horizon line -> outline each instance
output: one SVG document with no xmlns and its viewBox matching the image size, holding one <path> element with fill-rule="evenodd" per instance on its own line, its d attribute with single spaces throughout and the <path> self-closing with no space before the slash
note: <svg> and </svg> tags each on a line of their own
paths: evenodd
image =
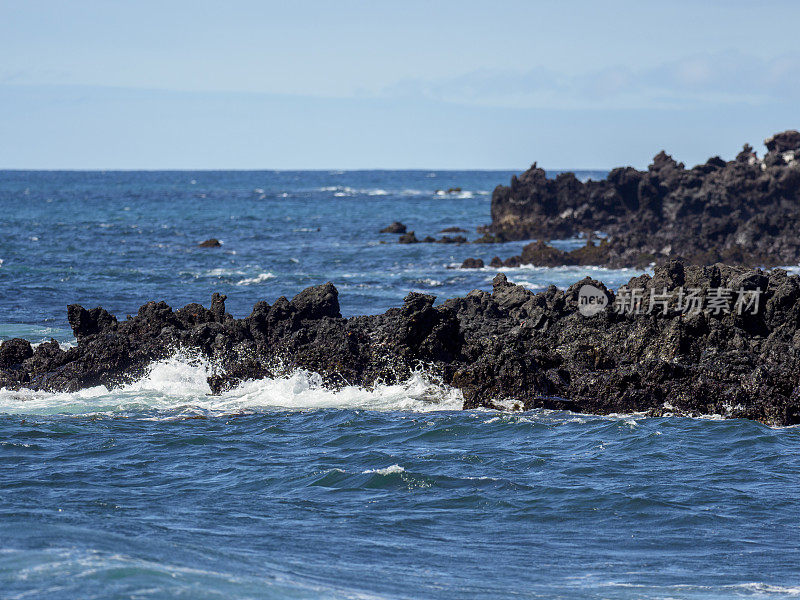
<svg viewBox="0 0 800 600">
<path fill-rule="evenodd" d="M 0 167 L 0 172 L 64 172 L 87 173 L 130 172 L 149 172 L 153 173 L 176 172 L 271 172 L 275 173 L 288 172 L 350 173 L 357 172 L 374 172 L 378 171 L 393 172 L 462 172 L 467 171 L 490 172 L 524 172 L 530 169 L 532 165 L 525 168 L 433 168 L 426 167 L 402 168 L 295 168 L 184 168 L 44 168 Z M 548 168 L 536 165 L 547 172 L 575 172 L 608 171 L 619 167 L 589 168 Z"/>
</svg>

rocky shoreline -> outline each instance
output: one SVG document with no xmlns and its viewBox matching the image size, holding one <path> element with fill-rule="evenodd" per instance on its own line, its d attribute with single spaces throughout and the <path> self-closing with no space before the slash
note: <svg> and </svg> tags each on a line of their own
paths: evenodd
<svg viewBox="0 0 800 600">
<path fill-rule="evenodd" d="M 551 180 L 536 164 L 518 177 L 513 177 L 509 186 L 498 186 L 493 192 L 491 204 L 491 224 L 484 229 L 497 240 L 551 240 L 587 235 L 587 247 L 565 252 L 543 243 L 532 243 L 519 255 L 500 261 L 504 265 L 530 264 L 542 266 L 567 265 L 588 265 L 641 268 L 650 264 L 662 264 L 679 256 L 691 264 L 706 265 L 722 262 L 736 265 L 769 267 L 800 264 L 800 131 L 788 130 L 764 140 L 768 151 L 762 160 L 747 144 L 734 160 L 726 162 L 717 156 L 688 170 L 662 150 L 645 172 L 629 167 L 614 168 L 604 180 L 581 182 L 571 173 L 564 173 Z M 608 237 L 602 241 L 592 241 L 591 236 L 600 231 Z"/>
<path fill-rule="evenodd" d="M 778 269 L 767 272 L 720 264 L 700 268 L 675 260 L 656 268 L 653 277 L 642 274 L 616 293 L 588 277 L 564 291 L 552 286 L 538 295 L 497 275 L 491 293 L 477 290 L 434 306 L 435 297 L 411 292 L 402 306 L 374 316 L 341 317 L 337 289 L 330 283 L 306 289 L 293 298 L 257 303 L 248 318 L 236 319 L 225 311 L 225 297 L 215 294 L 209 309 L 195 303 L 174 311 L 164 302 L 149 302 L 123 322 L 101 308 L 87 310 L 75 304 L 68 307 L 68 319 L 79 343 L 64 351 L 55 340 L 32 347 L 28 341 L 13 338 L 0 345 L 0 387 L 69 392 L 96 385 L 117 386 L 143 375 L 153 361 L 164 359 L 181 349 L 209 359 L 217 367 L 208 384 L 215 394 L 246 380 L 279 375 L 300 368 L 319 373 L 329 386 L 403 382 L 420 367 L 463 392 L 465 408 L 550 408 L 602 414 L 646 411 L 650 414 L 718 415 L 753 419 L 772 425 L 800 424 L 800 277 Z M 759 300 L 744 312 L 729 304 L 727 311 L 710 310 L 720 289 L 753 295 Z M 585 289 L 595 290 L 606 307 L 594 316 L 583 316 L 580 306 Z M 633 289 L 645 300 L 639 313 L 620 310 L 620 300 Z M 680 307 L 685 290 L 707 302 L 707 307 L 688 313 Z"/>
</svg>

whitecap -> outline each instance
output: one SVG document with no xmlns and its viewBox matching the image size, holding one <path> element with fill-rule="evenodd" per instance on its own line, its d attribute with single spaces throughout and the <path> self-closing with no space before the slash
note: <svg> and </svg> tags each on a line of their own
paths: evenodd
<svg viewBox="0 0 800 600">
<path fill-rule="evenodd" d="M 226 268 L 215 268 L 204 272 L 203 275 L 205 277 L 221 277 L 230 276 L 243 275 L 246 273 L 243 271 L 234 269 Z"/>
<path fill-rule="evenodd" d="M 268 273 L 261 273 L 257 276 L 252 278 L 246 278 L 239 281 L 236 285 L 248 285 L 262 283 L 271 279 L 275 278 L 275 275 L 270 272 Z"/>
<path fill-rule="evenodd" d="M 405 472 L 405 469 L 401 466 L 397 464 L 394 464 L 388 467 L 380 469 L 368 469 L 361 472 L 364 474 L 370 474 L 387 475 L 401 473 Z"/>
<path fill-rule="evenodd" d="M 445 284 L 441 281 L 436 279 L 430 278 L 423 278 L 415 281 L 416 285 L 422 285 L 430 287 L 439 287 Z"/>
</svg>

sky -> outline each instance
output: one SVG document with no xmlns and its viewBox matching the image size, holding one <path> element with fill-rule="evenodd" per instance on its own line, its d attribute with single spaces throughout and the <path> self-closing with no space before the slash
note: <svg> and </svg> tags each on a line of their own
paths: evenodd
<svg viewBox="0 0 800 600">
<path fill-rule="evenodd" d="M 644 168 L 662 148 L 690 167 L 716 154 L 731 159 L 747 141 L 763 152 L 762 140 L 774 132 L 800 127 L 800 52 L 796 34 L 800 5 L 797 1 L 594 2 L 357 0 L 279 2 L 240 0 L 221 2 L 163 0 L 156 2 L 0 0 L 0 168 L 63 169 L 342 169 L 375 168 L 524 169 L 534 162 L 546 168 L 609 168 L 623 164 Z"/>
</svg>

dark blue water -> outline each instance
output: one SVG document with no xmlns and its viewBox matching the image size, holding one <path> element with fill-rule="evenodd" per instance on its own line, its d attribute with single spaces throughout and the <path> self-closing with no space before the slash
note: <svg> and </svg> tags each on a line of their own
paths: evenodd
<svg viewBox="0 0 800 600">
<path fill-rule="evenodd" d="M 283 378 L 247 383 L 221 396 L 208 396 L 207 365 L 181 355 L 153 366 L 147 378 L 120 389 L 95 388 L 72 394 L 0 391 L 0 598 L 771 598 L 800 596 L 800 428 L 773 429 L 753 422 L 627 416 L 599 417 L 540 411 L 522 414 L 459 410 L 460 394 L 437 383 L 435 374 L 420 373 L 402 385 L 330 391 L 311 373 L 297 372 Z M 0 337 L 55 338 L 72 344 L 64 307 L 74 301 L 105 306 L 122 318 L 149 299 L 164 299 L 176 306 L 226 292 L 230 312 L 243 317 L 257 300 L 295 294 L 304 286 L 332 279 L 346 314 L 379 312 L 399 302 L 412 289 L 444 297 L 488 287 L 497 270 L 459 271 L 448 268 L 469 256 L 511 256 L 523 245 L 402 246 L 378 229 L 400 219 L 421 237 L 457 224 L 470 232 L 488 221 L 489 192 L 511 174 L 494 172 L 232 173 L 0 173 L 0 285 Z M 519 268 L 503 270 L 532 289 L 572 283 L 588 272 L 615 286 L 633 274 L 621 271 Z M 211 236 L 224 241 L 221 249 L 199 249 L 195 244 Z M 436 190 L 457 186 L 462 193 L 437 195 Z"/>
<path fill-rule="evenodd" d="M 480 237 L 474 229 L 489 222 L 490 190 L 511 178 L 511 172 L 379 172 L 138 172 L 84 173 L 0 172 L 0 206 L 4 214 L 0 229 L 0 284 L 6 292 L 0 314 L 0 322 L 64 324 L 66 303 L 101 305 L 123 318 L 148 300 L 163 299 L 175 307 L 198 301 L 209 302 L 214 290 L 227 294 L 229 312 L 244 317 L 258 300 L 296 294 L 301 288 L 329 280 L 339 287 L 343 312 L 349 315 L 380 312 L 398 304 L 412 288 L 449 297 L 477 287 L 491 287 L 492 272 L 455 271 L 446 267 L 460 264 L 466 257 L 506 257 L 519 252 L 524 242 L 504 245 L 399 245 L 395 235 L 377 233 L 392 221 L 401 220 L 421 238 L 451 226 L 464 227 L 470 240 Z M 548 285 L 553 274 L 532 268 L 518 273 L 534 287 Z M 198 243 L 214 236 L 224 243 L 220 249 L 197 248 Z M 462 187 L 462 193 L 435 195 L 451 187 Z M 572 270 L 560 278 L 571 283 L 578 271 Z M 614 272 L 614 280 L 628 279 Z"/>
</svg>

